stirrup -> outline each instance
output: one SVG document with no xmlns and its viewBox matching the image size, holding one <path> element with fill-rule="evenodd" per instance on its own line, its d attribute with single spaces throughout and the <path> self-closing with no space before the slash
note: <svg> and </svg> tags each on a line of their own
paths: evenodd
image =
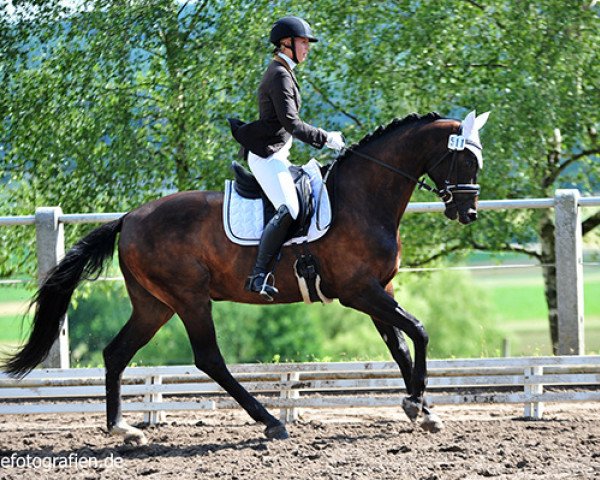
<svg viewBox="0 0 600 480">
<path fill-rule="evenodd" d="M 278 289 L 274 285 L 274 276 L 272 272 L 264 273 L 262 272 L 248 277 L 245 288 L 248 291 L 259 293 L 266 301 L 271 302 L 274 300 L 274 296 L 279 293 Z M 272 279 L 273 285 L 268 283 L 270 278 Z"/>
</svg>

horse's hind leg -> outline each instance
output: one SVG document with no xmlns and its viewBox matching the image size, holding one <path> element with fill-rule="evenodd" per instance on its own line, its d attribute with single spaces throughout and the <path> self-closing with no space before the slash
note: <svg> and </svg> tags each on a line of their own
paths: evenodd
<svg viewBox="0 0 600 480">
<path fill-rule="evenodd" d="M 253 419 L 266 425 L 265 434 L 268 439 L 285 439 L 289 436 L 283 424 L 269 413 L 262 404 L 255 399 L 231 374 L 227 368 L 217 343 L 211 311 L 211 302 L 208 297 L 204 299 L 195 299 L 193 305 L 189 305 L 181 311 L 177 311 L 183 322 L 189 336 L 195 358 L 195 363 L 198 368 L 206 373 L 231 395 L 248 413 Z"/>
<path fill-rule="evenodd" d="M 141 444 L 147 443 L 146 437 L 142 431 L 127 424 L 122 417 L 121 404 L 121 377 L 124 370 L 137 351 L 141 348 L 152 338 L 159 328 L 172 317 L 173 311 L 145 290 L 124 270 L 127 288 L 131 299 L 133 310 L 129 320 L 117 335 L 103 351 L 106 370 L 106 388 L 107 426 L 109 433 L 123 436 L 125 441 Z"/>
</svg>

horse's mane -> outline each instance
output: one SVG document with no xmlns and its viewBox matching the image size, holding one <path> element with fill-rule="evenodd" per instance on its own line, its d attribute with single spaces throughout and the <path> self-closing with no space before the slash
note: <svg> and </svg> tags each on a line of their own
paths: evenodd
<svg viewBox="0 0 600 480">
<path fill-rule="evenodd" d="M 386 126 L 380 126 L 374 131 L 363 137 L 359 142 L 352 145 L 349 149 L 354 149 L 379 138 L 389 132 L 396 129 L 413 123 L 419 121 L 432 121 L 444 118 L 436 112 L 431 112 L 424 115 L 420 115 L 416 113 L 412 113 L 401 119 L 396 118 Z M 339 158 L 340 160 L 351 154 L 352 152 L 348 150 Z"/>
</svg>

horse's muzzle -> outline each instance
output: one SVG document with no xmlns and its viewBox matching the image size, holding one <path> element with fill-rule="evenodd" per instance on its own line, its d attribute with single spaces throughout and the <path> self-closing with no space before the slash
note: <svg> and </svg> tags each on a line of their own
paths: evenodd
<svg viewBox="0 0 600 480">
<path fill-rule="evenodd" d="M 452 204 L 446 204 L 446 207 L 444 211 L 444 215 L 449 219 L 452 220 L 456 220 L 458 216 L 458 210 L 455 204 L 451 203 Z"/>
<path fill-rule="evenodd" d="M 476 221 L 478 217 L 476 206 L 476 202 L 468 202 L 473 204 L 467 207 L 461 205 L 461 209 L 454 201 L 445 205 L 446 207 L 444 213 L 447 218 L 451 220 L 458 220 L 462 225 L 467 225 Z"/>
<path fill-rule="evenodd" d="M 451 220 L 458 219 L 461 224 L 467 225 L 477 220 L 477 202 L 481 187 L 477 184 L 450 184 L 440 191 L 441 197 L 445 204 L 445 216 Z"/>
<path fill-rule="evenodd" d="M 458 217 L 460 223 L 466 225 L 475 222 L 477 219 L 477 212 L 474 208 L 470 208 L 465 212 L 459 212 Z"/>
</svg>

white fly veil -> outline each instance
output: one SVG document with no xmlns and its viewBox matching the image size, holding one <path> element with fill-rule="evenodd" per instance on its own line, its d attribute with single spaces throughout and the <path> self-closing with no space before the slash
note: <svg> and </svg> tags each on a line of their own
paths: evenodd
<svg viewBox="0 0 600 480">
<path fill-rule="evenodd" d="M 483 168 L 483 164 L 482 147 L 479 135 L 479 131 L 486 123 L 490 113 L 489 111 L 477 116 L 475 110 L 472 110 L 465 118 L 462 123 L 462 131 L 461 135 L 465 140 L 464 148 L 468 149 L 476 156 L 480 170 Z"/>
</svg>

